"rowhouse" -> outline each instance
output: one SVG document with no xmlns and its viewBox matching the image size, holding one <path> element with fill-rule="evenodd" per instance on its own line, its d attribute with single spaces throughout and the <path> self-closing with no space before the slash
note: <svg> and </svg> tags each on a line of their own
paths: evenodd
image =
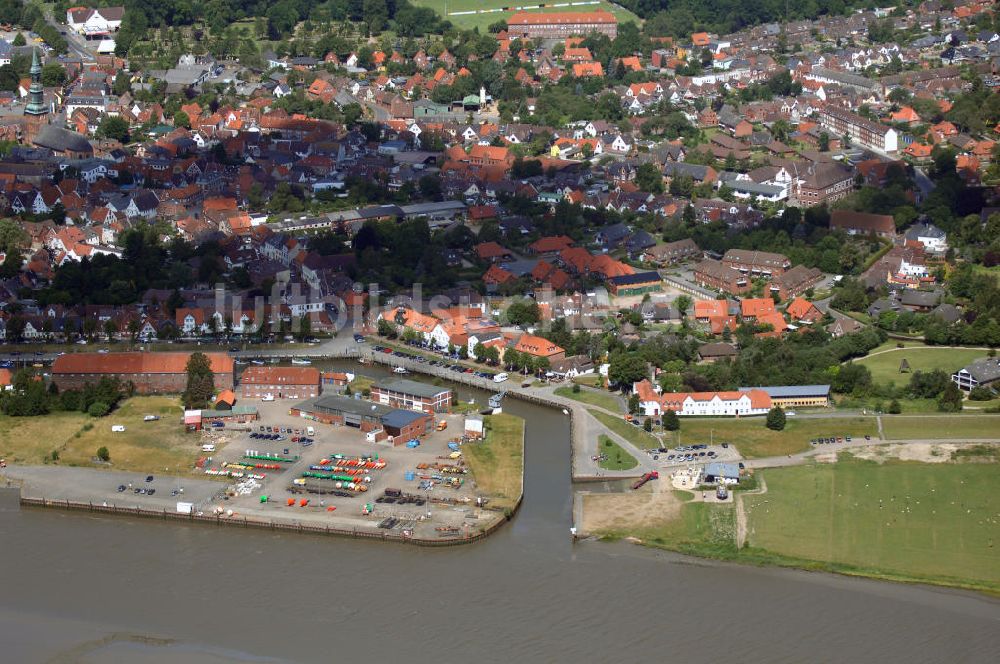
<svg viewBox="0 0 1000 664">
<path fill-rule="evenodd" d="M 251 366 L 244 371 L 240 378 L 240 397 L 244 399 L 251 398 L 258 399 L 268 395 L 278 398 L 303 399 L 319 396 L 320 392 L 320 371 L 312 367 L 281 367 Z"/>
</svg>

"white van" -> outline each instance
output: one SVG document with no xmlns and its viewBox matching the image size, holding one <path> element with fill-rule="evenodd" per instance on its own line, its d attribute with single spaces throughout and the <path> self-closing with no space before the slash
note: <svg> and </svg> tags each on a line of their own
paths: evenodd
<svg viewBox="0 0 1000 664">
<path fill-rule="evenodd" d="M 314 427 L 310 426 L 309 426 L 307 427 L 306 428 L 306 433 L 308 437 L 311 437 L 315 435 L 315 431 Z"/>
<path fill-rule="evenodd" d="M 114 432 L 124 432 L 126 429 L 124 425 L 112 425 L 111 429 L 113 433 Z"/>
<path fill-rule="evenodd" d="M 500 383 L 508 380 L 508 374 L 504 372 L 500 372 L 502 373 L 495 374 L 493 378 L 494 382 Z"/>
<path fill-rule="evenodd" d="M 212 444 L 203 444 L 201 448 L 203 452 L 215 452 L 216 450 L 216 446 Z"/>
</svg>

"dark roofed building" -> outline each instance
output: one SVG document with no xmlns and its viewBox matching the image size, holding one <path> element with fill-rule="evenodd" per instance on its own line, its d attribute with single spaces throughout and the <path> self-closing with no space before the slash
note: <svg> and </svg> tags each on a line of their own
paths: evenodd
<svg viewBox="0 0 1000 664">
<path fill-rule="evenodd" d="M 640 295 L 661 290 L 662 280 L 658 272 L 648 271 L 610 277 L 607 281 L 610 292 L 617 296 L 627 296 Z"/>
<path fill-rule="evenodd" d="M 424 435 L 433 418 L 429 414 L 394 408 L 365 400 L 335 395 L 324 395 L 319 397 L 300 402 L 290 408 L 289 413 L 294 417 L 305 417 L 319 422 L 356 428 L 368 435 L 372 441 L 384 440 L 391 437 L 394 445 L 404 444 L 407 440 Z"/>
<path fill-rule="evenodd" d="M 690 238 L 686 238 L 681 240 L 660 245 L 648 248 L 644 251 L 643 259 L 649 262 L 660 263 L 671 263 L 701 257 L 703 253 L 694 241 Z"/>
<path fill-rule="evenodd" d="M 802 265 L 797 265 L 786 272 L 776 277 L 771 283 L 771 290 L 777 292 L 784 301 L 799 295 L 820 282 L 824 275 L 818 268 L 808 268 Z"/>
<path fill-rule="evenodd" d="M 699 346 L 698 351 L 699 357 L 702 362 L 709 363 L 724 359 L 733 358 L 738 355 L 737 349 L 731 344 L 721 343 L 707 343 Z"/>
<path fill-rule="evenodd" d="M 741 294 L 749 291 L 751 287 L 750 280 L 742 273 L 715 260 L 707 259 L 697 264 L 694 269 L 693 276 L 696 282 L 703 287 L 709 287 L 735 295 Z"/>
<path fill-rule="evenodd" d="M 82 135 L 66 129 L 52 125 L 46 125 L 39 130 L 38 134 L 34 137 L 33 142 L 36 146 L 50 149 L 55 153 L 74 159 L 84 159 L 93 157 L 94 151 L 89 141 Z"/>
<path fill-rule="evenodd" d="M 406 379 L 380 381 L 374 384 L 371 389 L 371 398 L 374 402 L 395 407 L 425 412 L 435 412 L 446 411 L 452 404 L 453 394 L 450 389 Z"/>
<path fill-rule="evenodd" d="M 994 388 L 1000 380 L 1000 359 L 987 357 L 973 362 L 952 375 L 952 379 L 962 390 L 970 390 L 976 387 L 987 387 Z"/>
<path fill-rule="evenodd" d="M 722 258 L 722 263 L 728 267 L 757 276 L 776 276 L 781 274 L 791 266 L 790 258 L 782 254 L 752 250 L 729 249 Z"/>
</svg>

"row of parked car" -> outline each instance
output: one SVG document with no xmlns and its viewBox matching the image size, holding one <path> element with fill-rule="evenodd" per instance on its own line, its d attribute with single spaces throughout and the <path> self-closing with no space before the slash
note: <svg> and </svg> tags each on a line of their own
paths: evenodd
<svg viewBox="0 0 1000 664">
<path fill-rule="evenodd" d="M 839 436 L 835 437 L 822 437 L 810 440 L 811 445 L 846 443 L 851 443 L 853 439 L 851 436 Z M 866 441 L 871 441 L 871 436 L 866 434 L 864 437 Z"/>
<path fill-rule="evenodd" d="M 393 355 L 400 358 L 410 360 L 453 371 L 457 373 L 464 373 L 472 375 L 497 382 L 502 382 L 507 379 L 507 373 L 494 373 L 463 366 L 453 362 L 452 359 L 458 359 L 445 355 L 445 359 L 429 359 L 425 356 L 411 353 L 407 353 L 384 346 L 377 345 L 372 347 L 375 352 L 380 352 Z"/>
</svg>

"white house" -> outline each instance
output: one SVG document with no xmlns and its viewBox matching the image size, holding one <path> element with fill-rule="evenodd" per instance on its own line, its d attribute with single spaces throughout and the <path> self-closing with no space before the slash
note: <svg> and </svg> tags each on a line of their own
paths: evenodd
<svg viewBox="0 0 1000 664">
<path fill-rule="evenodd" d="M 81 7 L 67 9 L 66 20 L 68 27 L 82 35 L 101 35 L 118 31 L 121 25 L 125 11 L 123 6 L 116 7 L 91 8 Z"/>
<path fill-rule="evenodd" d="M 633 385 L 640 400 L 640 409 L 644 415 L 658 416 L 671 409 L 679 416 L 750 416 L 766 414 L 772 406 L 771 398 L 765 391 L 756 389 L 745 391 L 717 392 L 669 393 L 659 394 L 647 379 Z"/>
<path fill-rule="evenodd" d="M 947 237 L 946 232 L 931 223 L 918 223 L 905 232 L 904 237 L 907 242 L 916 242 L 922 245 L 926 252 L 936 254 L 942 254 L 946 253 L 948 249 Z"/>
</svg>

